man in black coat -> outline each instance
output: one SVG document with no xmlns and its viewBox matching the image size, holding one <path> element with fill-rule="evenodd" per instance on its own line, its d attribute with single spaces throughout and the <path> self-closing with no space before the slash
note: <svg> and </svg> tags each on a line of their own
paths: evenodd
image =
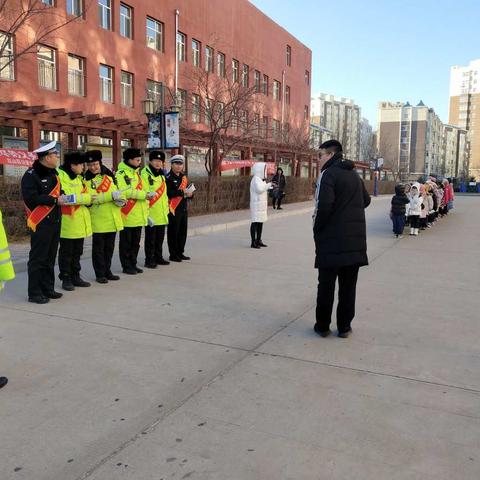
<svg viewBox="0 0 480 480">
<path fill-rule="evenodd" d="M 338 336 L 345 339 L 351 332 L 351 322 L 355 314 L 355 299 L 359 266 L 368 265 L 366 235 L 365 209 L 370 203 L 370 197 L 351 160 L 343 160 L 342 147 L 338 141 L 330 140 L 320 145 L 320 159 L 324 162 L 317 185 L 313 232 L 316 251 L 315 266 L 318 270 L 318 283 L 315 332 L 326 338 L 331 332 L 330 327 L 337 276 L 339 285 L 337 315 Z"/>
</svg>

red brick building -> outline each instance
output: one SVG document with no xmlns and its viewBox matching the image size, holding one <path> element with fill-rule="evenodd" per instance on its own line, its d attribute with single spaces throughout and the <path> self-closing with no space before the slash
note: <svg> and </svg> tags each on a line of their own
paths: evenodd
<svg viewBox="0 0 480 480">
<path fill-rule="evenodd" d="M 91 142 L 92 137 L 99 139 L 111 150 L 114 163 L 119 160 L 122 142 L 143 146 L 146 138 L 146 119 L 142 109 L 142 100 L 158 96 L 163 84 L 166 88 L 166 103 L 177 90 L 184 104 L 195 103 L 195 92 L 191 80 L 194 69 L 211 68 L 213 73 L 221 75 L 237 75 L 238 81 L 258 85 L 263 107 L 260 118 L 276 128 L 288 120 L 289 126 L 308 129 L 310 113 L 311 52 L 308 48 L 246 0 L 42 0 L 48 10 L 62 18 L 74 20 L 44 40 L 32 52 L 18 57 L 13 64 L 0 72 L 0 132 L 15 136 L 27 136 L 29 150 L 35 149 L 45 132 L 61 132 L 61 137 L 70 149 Z M 294 149 L 264 137 L 262 142 L 239 146 L 241 158 L 289 159 L 294 167 L 299 162 L 309 162 L 308 173 L 313 174 L 312 157 L 296 158 Z M 14 55 L 25 46 L 37 22 L 46 21 L 39 15 L 8 39 L 7 51 Z M 182 148 L 193 159 L 190 168 L 194 170 L 195 147 L 201 151 L 202 143 L 185 128 L 181 133 Z M 0 19 L 0 34 L 10 31 L 5 19 Z M 189 128 L 195 130 L 206 129 L 199 118 L 198 124 Z M 302 172 L 300 168 L 294 168 L 295 175 Z M 72 14 L 81 14 L 75 21 Z"/>
</svg>

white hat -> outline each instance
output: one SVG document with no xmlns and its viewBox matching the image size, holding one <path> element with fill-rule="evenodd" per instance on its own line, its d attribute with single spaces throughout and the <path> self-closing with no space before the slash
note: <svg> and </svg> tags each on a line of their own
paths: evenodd
<svg viewBox="0 0 480 480">
<path fill-rule="evenodd" d="M 179 163 L 183 164 L 185 161 L 185 159 L 183 155 L 175 155 L 170 159 L 170 163 Z"/>
<path fill-rule="evenodd" d="M 56 153 L 56 140 L 51 142 L 32 151 L 35 153 L 40 154 L 39 156 L 43 156 L 48 154 L 51 153 Z"/>
</svg>

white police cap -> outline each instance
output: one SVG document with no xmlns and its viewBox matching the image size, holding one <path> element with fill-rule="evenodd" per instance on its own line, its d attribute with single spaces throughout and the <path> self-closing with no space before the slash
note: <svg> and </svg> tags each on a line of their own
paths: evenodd
<svg viewBox="0 0 480 480">
<path fill-rule="evenodd" d="M 184 164 L 185 160 L 184 156 L 182 155 L 175 155 L 171 157 L 170 162 L 171 163 L 177 163 Z"/>
<path fill-rule="evenodd" d="M 46 155 L 50 153 L 56 153 L 56 141 L 53 141 L 49 143 L 34 150 L 33 152 L 38 154 L 41 156 Z"/>
</svg>

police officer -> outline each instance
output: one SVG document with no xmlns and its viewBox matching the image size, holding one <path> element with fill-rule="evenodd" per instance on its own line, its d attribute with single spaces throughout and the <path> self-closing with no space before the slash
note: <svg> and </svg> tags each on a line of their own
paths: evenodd
<svg viewBox="0 0 480 480">
<path fill-rule="evenodd" d="M 33 303 L 42 304 L 48 303 L 50 299 L 60 298 L 62 294 L 54 290 L 54 269 L 60 235 L 62 198 L 60 198 L 60 183 L 56 169 L 58 162 L 58 155 L 55 148 L 56 142 L 54 141 L 33 151 L 37 154 L 37 159 L 22 177 L 21 184 L 22 197 L 25 204 L 27 215 L 27 224 L 31 232 L 31 246 L 28 264 L 28 300 Z"/>
<path fill-rule="evenodd" d="M 124 229 L 120 208 L 126 204 L 126 196 L 118 190 L 114 174 L 102 162 L 102 152 L 98 150 L 86 151 L 87 170 L 84 176 L 88 191 L 92 196 L 92 204 L 90 211 L 93 235 L 92 244 L 92 260 L 97 282 L 103 284 L 121 279 L 118 275 L 114 275 L 111 270 L 112 257 L 114 252 L 116 233 Z"/>
<path fill-rule="evenodd" d="M 5 282 L 13 279 L 15 275 L 12 263 L 8 246 L 6 234 L 3 225 L 2 218 L 2 214 L 0 210 L 0 289 L 1 291 Z M 8 378 L 2 376 L 0 379 L 0 388 L 4 387 L 8 382 Z"/>
<path fill-rule="evenodd" d="M 119 165 L 116 174 L 117 185 L 122 192 L 124 192 L 127 199 L 126 205 L 121 209 L 124 228 L 120 233 L 119 254 L 122 267 L 125 274 L 133 275 L 144 272 L 137 265 L 137 258 L 140 245 L 141 234 L 142 228 L 148 224 L 148 201 L 155 197 L 155 192 L 146 192 L 140 174 L 140 167 L 142 159 L 142 154 L 140 150 L 135 148 L 128 148 L 123 153 L 123 161 Z"/>
<path fill-rule="evenodd" d="M 190 260 L 190 257 L 184 255 L 184 249 L 186 244 L 188 223 L 187 206 L 187 199 L 192 197 L 193 193 L 184 192 L 188 185 L 188 177 L 183 173 L 185 158 L 181 155 L 175 155 L 170 159 L 171 169 L 167 176 L 167 192 L 169 200 L 169 208 L 167 238 L 170 256 L 170 261 L 179 262 L 183 260 Z"/>
<path fill-rule="evenodd" d="M 80 260 L 83 253 L 84 239 L 92 234 L 90 214 L 86 205 L 90 205 L 92 200 L 82 176 L 85 162 L 85 154 L 79 151 L 71 151 L 64 154 L 64 162 L 58 170 L 62 191 L 67 203 L 62 206 L 62 216 L 59 255 L 58 261 L 60 273 L 59 277 L 62 281 L 62 288 L 67 291 L 72 291 L 77 287 L 90 287 L 90 283 L 83 280 L 80 276 L 81 267 Z"/>
<path fill-rule="evenodd" d="M 159 265 L 167 265 L 171 263 L 164 259 L 162 249 L 169 212 L 167 191 L 166 190 L 166 180 L 164 174 L 163 167 L 165 159 L 165 154 L 161 151 L 151 151 L 149 154 L 149 165 L 142 169 L 141 175 L 145 189 L 150 192 L 154 192 L 155 196 L 149 202 L 149 209 L 148 224 L 145 228 L 145 240 L 144 244 L 145 252 L 145 267 L 150 268 L 155 268 Z"/>
</svg>

